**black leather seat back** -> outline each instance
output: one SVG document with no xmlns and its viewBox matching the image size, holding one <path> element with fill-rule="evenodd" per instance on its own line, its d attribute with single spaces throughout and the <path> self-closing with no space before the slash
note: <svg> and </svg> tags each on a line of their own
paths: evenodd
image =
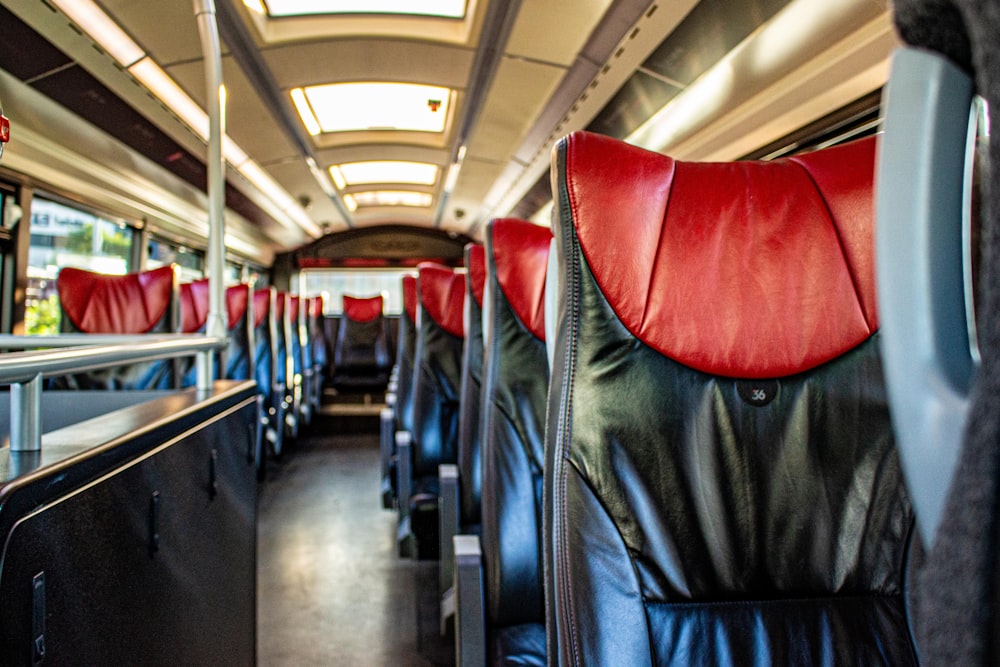
<svg viewBox="0 0 1000 667">
<path fill-rule="evenodd" d="M 464 273 L 438 264 L 426 262 L 418 265 L 418 295 L 417 334 L 414 363 L 413 408 L 413 478 L 437 477 L 439 463 L 456 463 L 463 332 L 462 314 L 464 295 Z"/>
<path fill-rule="evenodd" d="M 546 545 L 554 631 L 560 665 L 737 664 L 913 664 L 916 660 L 905 611 L 904 572 L 913 519 L 892 437 L 878 353 L 872 253 L 872 182 L 874 138 L 769 163 L 686 164 L 597 135 L 577 133 L 562 141 L 554 156 L 558 246 L 563 274 L 549 411 L 546 510 L 552 517 Z"/>
<path fill-rule="evenodd" d="M 485 252 L 482 244 L 468 244 L 465 248 L 465 262 L 467 270 L 465 281 L 466 289 L 463 314 L 465 335 L 461 373 L 458 462 L 460 486 L 460 524 L 464 526 L 474 526 L 480 523 L 481 471 L 481 393 L 483 362 L 482 304 L 485 280 Z"/>
<path fill-rule="evenodd" d="M 310 331 L 311 351 L 310 355 L 314 366 L 317 370 L 317 382 L 322 380 L 322 370 L 327 366 L 328 352 L 328 343 L 326 337 L 326 329 L 324 325 L 324 299 L 322 295 L 318 295 L 309 299 L 308 326 Z"/>
<path fill-rule="evenodd" d="M 222 356 L 224 360 L 224 367 L 219 372 L 218 357 L 215 357 L 213 373 L 217 379 L 251 379 L 252 343 L 253 328 L 250 319 L 249 299 L 250 289 L 246 284 L 228 286 L 224 292 L 226 327 L 228 338 L 228 344 Z M 208 278 L 180 285 L 181 321 L 181 333 L 204 333 L 206 325 L 210 299 Z M 196 382 L 196 365 L 192 358 L 185 365 L 186 369 L 182 383 L 183 386 L 194 386 Z"/>
<path fill-rule="evenodd" d="M 257 382 L 259 391 L 267 398 L 270 406 L 271 388 L 277 373 L 276 364 L 276 329 L 275 316 L 277 293 L 273 286 L 255 291 L 253 296 L 254 302 L 254 320 L 253 324 L 254 334 L 255 359 L 254 378 Z"/>
<path fill-rule="evenodd" d="M 273 331 L 274 335 L 275 367 L 275 383 L 284 392 L 290 391 L 292 383 L 292 359 L 288 352 L 290 332 L 289 309 L 289 294 L 279 291 L 276 294 L 272 314 L 275 324 Z"/>
<path fill-rule="evenodd" d="M 250 286 L 246 284 L 228 286 L 225 292 L 227 327 L 229 334 L 229 343 L 224 355 L 224 365 L 221 375 L 224 379 L 242 380 L 251 379 L 253 372 L 253 359 L 252 352 L 254 348 Z"/>
<path fill-rule="evenodd" d="M 396 430 L 413 431 L 413 386 L 415 347 L 417 335 L 416 321 L 417 305 L 417 278 L 412 275 L 405 275 L 402 279 L 403 309 L 400 314 L 396 356 L 398 365 L 397 396 L 395 415 Z"/>
<path fill-rule="evenodd" d="M 343 299 L 343 313 L 341 317 L 334 346 L 335 385 L 344 388 L 384 386 L 387 382 L 391 363 L 383 311 L 383 296 L 359 298 L 344 294 Z"/>
<path fill-rule="evenodd" d="M 304 302 L 299 296 L 289 295 L 287 306 L 287 318 L 286 343 L 289 357 L 291 361 L 291 369 L 294 375 L 301 378 L 305 363 L 304 355 L 307 345 L 304 339 Z"/>
<path fill-rule="evenodd" d="M 491 221 L 487 229 L 486 244 L 487 277 L 484 298 L 484 339 L 482 536 L 486 576 L 486 593 L 489 621 L 492 627 L 544 623 L 541 544 L 541 515 L 545 417 L 549 375 L 545 342 L 544 297 L 551 233 L 547 228 L 520 220 L 508 218 Z"/>
</svg>

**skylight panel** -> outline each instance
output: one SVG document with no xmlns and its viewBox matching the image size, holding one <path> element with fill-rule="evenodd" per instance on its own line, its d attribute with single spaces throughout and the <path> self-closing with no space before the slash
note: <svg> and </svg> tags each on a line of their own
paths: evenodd
<svg viewBox="0 0 1000 667">
<path fill-rule="evenodd" d="M 437 165 L 426 163 L 403 161 L 365 161 L 335 165 L 330 168 L 332 177 L 337 184 L 339 188 L 355 185 L 381 183 L 392 183 L 420 185 L 432 185 L 436 182 L 439 169 Z"/>
<path fill-rule="evenodd" d="M 411 0 L 264 0 L 267 14 L 272 17 L 336 14 L 395 14 L 425 16 L 448 18 L 464 18 L 466 8 L 466 0 L 422 0 L 418 3 Z M 244 4 L 253 9 L 260 8 L 260 0 L 244 0 Z"/>
<path fill-rule="evenodd" d="M 432 195 L 426 193 L 411 191 L 385 190 L 378 190 L 353 193 L 345 196 L 345 200 L 349 197 L 358 207 L 371 206 L 395 206 L 430 207 L 432 200 Z"/>
<path fill-rule="evenodd" d="M 450 88 L 418 84 L 365 82 L 327 84 L 291 90 L 292 99 L 308 131 L 313 135 L 335 132 L 392 130 L 442 133 L 446 126 L 451 95 Z"/>
</svg>

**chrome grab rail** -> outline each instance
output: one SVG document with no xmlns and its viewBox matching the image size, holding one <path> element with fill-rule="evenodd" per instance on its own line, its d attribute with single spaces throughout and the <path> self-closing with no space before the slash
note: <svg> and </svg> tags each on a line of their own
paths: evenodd
<svg viewBox="0 0 1000 667">
<path fill-rule="evenodd" d="M 73 334 L 50 336 L 21 336 L 0 334 L 0 349 L 25 348 L 62 348 L 3 353 L 0 357 L 0 385 L 11 385 L 11 451 L 41 451 L 41 378 L 89 371 L 118 365 L 195 355 L 198 367 L 199 390 L 209 389 L 211 384 L 211 354 L 227 344 L 226 338 L 189 334 L 137 335 L 109 335 Z M 203 387 L 202 378 L 209 379 Z"/>
</svg>

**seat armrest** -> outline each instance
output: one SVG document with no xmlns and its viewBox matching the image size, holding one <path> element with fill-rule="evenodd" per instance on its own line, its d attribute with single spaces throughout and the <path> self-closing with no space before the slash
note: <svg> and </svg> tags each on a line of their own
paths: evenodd
<svg viewBox="0 0 1000 667">
<path fill-rule="evenodd" d="M 486 644 L 484 588 L 481 546 L 477 535 L 457 535 L 453 538 L 454 558 L 455 621 L 456 661 L 459 666 L 480 667 L 486 664 Z"/>
<path fill-rule="evenodd" d="M 387 509 L 392 509 L 394 501 L 390 476 L 391 472 L 391 462 L 393 453 L 395 436 L 394 425 L 394 409 L 387 407 L 380 411 L 380 442 L 381 484 L 382 508 Z"/>
<path fill-rule="evenodd" d="M 397 502 L 399 522 L 397 530 L 397 538 L 400 555 L 409 557 L 413 551 L 413 536 L 410 528 L 409 503 L 412 492 L 412 434 L 407 431 L 397 431 L 395 435 L 396 455 L 397 491 Z"/>
<path fill-rule="evenodd" d="M 452 538 L 459 533 L 459 473 L 458 466 L 454 464 L 442 464 L 438 466 L 439 474 L 439 541 L 440 547 L 439 574 L 440 592 L 442 596 L 453 583 L 453 574 L 454 556 Z M 444 618 L 444 607 L 441 614 Z"/>
</svg>

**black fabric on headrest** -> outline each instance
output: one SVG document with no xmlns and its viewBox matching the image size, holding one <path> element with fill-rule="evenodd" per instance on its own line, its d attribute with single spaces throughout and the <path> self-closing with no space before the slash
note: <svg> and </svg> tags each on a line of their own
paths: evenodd
<svg viewBox="0 0 1000 667">
<path fill-rule="evenodd" d="M 972 54 L 966 28 L 960 11 L 951 0 L 901 0 L 894 5 L 894 17 L 896 25 L 902 39 L 911 45 L 942 53 L 957 65 L 970 72 L 972 68 Z"/>
<path fill-rule="evenodd" d="M 1000 545 L 1000 524 L 996 513 L 1000 502 L 1000 348 L 1000 210 L 997 200 L 1000 187 L 1000 141 L 994 130 L 989 146 L 989 179 L 984 190 L 980 281 L 976 304 L 981 364 L 972 387 L 964 441 L 940 525 L 919 577 L 914 614 L 918 649 L 923 663 L 937 665 L 995 665 L 1000 658 L 1000 586 L 997 577 L 997 555 Z M 991 127 L 996 128 L 1000 122 L 1000 4 L 990 0 L 897 0 L 894 7 L 896 24 L 902 38 L 913 46 L 934 50 L 973 73 L 978 93 L 988 102 Z"/>
</svg>

